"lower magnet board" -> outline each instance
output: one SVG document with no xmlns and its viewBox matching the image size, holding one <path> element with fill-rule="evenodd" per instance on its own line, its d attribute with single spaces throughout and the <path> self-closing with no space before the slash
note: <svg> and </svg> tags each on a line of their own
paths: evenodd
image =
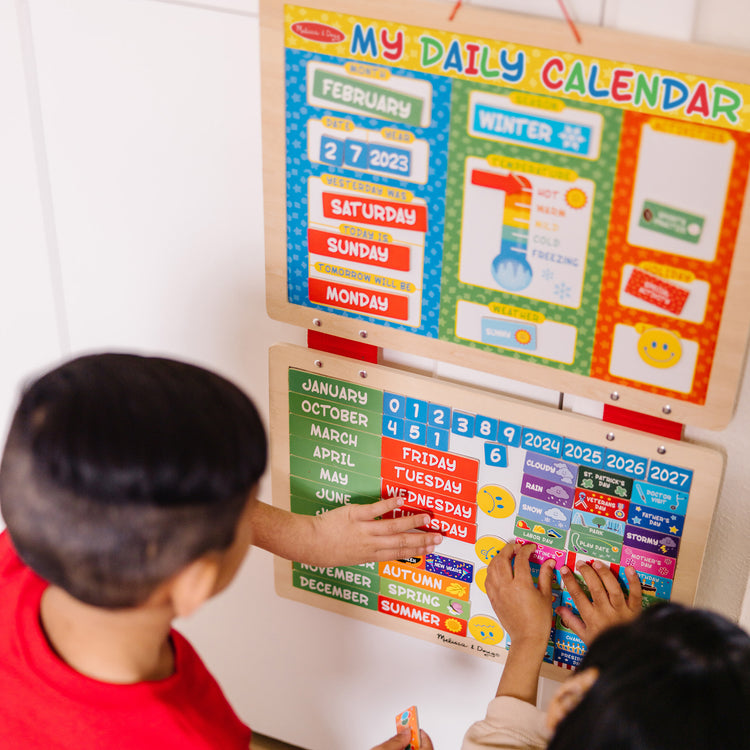
<svg viewBox="0 0 750 750">
<path fill-rule="evenodd" d="M 645 590 L 644 606 L 669 599 L 692 604 L 723 468 L 723 457 L 716 451 L 608 425 L 596 420 L 392 369 L 362 363 L 293 346 L 276 346 L 271 351 L 271 435 L 274 505 L 302 514 L 320 515 L 349 503 L 370 503 L 396 496 L 405 501 L 395 514 L 429 514 L 427 529 L 442 533 L 444 540 L 435 553 L 423 557 L 346 567 L 323 568 L 279 560 L 275 562 L 276 587 L 279 595 L 494 660 L 504 660 L 509 643 L 483 588 L 487 565 L 503 546 L 516 540 L 535 543 L 534 567 L 552 557 L 557 569 L 596 560 L 608 565 L 626 586 L 624 566 L 635 567 Z M 556 618 L 550 634 L 544 674 L 558 678 L 581 661 L 586 646 Z M 572 603 L 557 571 L 555 582 L 556 603 Z"/>
</svg>

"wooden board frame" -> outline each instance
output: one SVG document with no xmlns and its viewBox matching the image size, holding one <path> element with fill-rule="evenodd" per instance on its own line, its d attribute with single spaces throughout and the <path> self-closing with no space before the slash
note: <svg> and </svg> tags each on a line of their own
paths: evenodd
<svg viewBox="0 0 750 750">
<path fill-rule="evenodd" d="M 730 421 L 735 405 L 750 327 L 750 308 L 743 296 L 750 283 L 750 203 L 746 192 L 708 388 L 702 404 L 572 372 L 394 328 L 288 302 L 286 255 L 287 242 L 286 207 L 285 101 L 283 3 L 276 0 L 260 0 L 262 76 L 265 219 L 267 274 L 267 308 L 271 318 L 342 337 L 411 353 L 509 377 L 524 382 L 582 396 L 681 423 L 720 429 Z M 425 0 L 366 2 L 359 0 L 301 0 L 296 4 L 315 9 L 346 12 L 359 16 L 498 40 L 606 60 L 637 61 L 637 65 L 677 71 L 750 85 L 750 55 L 705 46 L 646 37 L 597 27 L 581 27 L 583 42 L 578 45 L 564 21 L 534 18 L 464 5 L 452 21 L 450 3 Z"/>
<path fill-rule="evenodd" d="M 728 424 L 734 409 L 750 326 L 750 309 L 742 296 L 750 281 L 750 201 L 745 197 L 733 261 L 705 402 L 698 404 L 554 368 L 411 333 L 287 302 L 285 150 L 284 133 L 284 71 L 283 2 L 261 0 L 263 127 L 268 309 L 270 317 L 338 336 L 426 356 L 605 402 L 616 399 L 618 406 L 684 423 L 718 429 Z M 594 27 L 582 28 L 583 44 L 577 45 L 565 23 L 464 6 L 452 22 L 449 3 L 414 0 L 408 3 L 384 0 L 375 5 L 349 0 L 309 0 L 304 7 L 346 12 L 428 28 L 499 39 L 559 51 L 606 59 L 624 60 L 668 70 L 687 70 L 694 74 L 750 84 L 750 55 L 692 44 L 661 40 Z"/>
<path fill-rule="evenodd" d="M 694 472 L 671 599 L 688 605 L 693 604 L 712 517 L 720 488 L 724 463 L 724 456 L 715 450 L 649 435 L 625 428 L 616 428 L 594 419 L 546 407 L 529 405 L 513 399 L 423 376 L 356 362 L 348 359 L 292 345 L 276 345 L 270 351 L 271 467 L 274 506 L 290 510 L 290 445 L 288 372 L 291 368 L 372 388 L 406 395 L 471 413 L 502 416 L 505 421 L 562 435 L 569 438 L 687 468 L 692 468 Z M 433 642 L 464 651 L 471 650 L 471 639 L 458 637 L 443 641 L 430 628 L 398 619 L 382 613 L 361 608 L 292 587 L 292 563 L 276 558 L 275 563 L 276 591 L 280 596 Z M 483 656 L 501 662 L 505 660 L 506 650 L 496 646 L 485 646 Z M 545 663 L 543 671 L 545 676 L 561 679 L 568 672 L 560 667 Z"/>
</svg>

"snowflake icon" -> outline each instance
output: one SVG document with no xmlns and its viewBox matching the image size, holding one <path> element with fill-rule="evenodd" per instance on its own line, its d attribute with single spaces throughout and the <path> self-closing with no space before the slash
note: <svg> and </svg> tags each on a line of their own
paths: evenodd
<svg viewBox="0 0 750 750">
<path fill-rule="evenodd" d="M 554 290 L 554 295 L 561 301 L 568 299 L 572 296 L 572 290 L 570 286 L 564 282 L 560 282 L 555 285 Z"/>
<path fill-rule="evenodd" d="M 544 269 L 541 274 L 542 278 L 546 281 L 551 281 L 554 277 L 554 272 L 550 269 Z"/>
<path fill-rule="evenodd" d="M 584 135 L 580 126 L 566 124 L 563 128 L 562 132 L 558 135 L 562 142 L 562 147 L 567 150 L 579 152 L 581 146 L 586 140 L 586 136 Z"/>
</svg>

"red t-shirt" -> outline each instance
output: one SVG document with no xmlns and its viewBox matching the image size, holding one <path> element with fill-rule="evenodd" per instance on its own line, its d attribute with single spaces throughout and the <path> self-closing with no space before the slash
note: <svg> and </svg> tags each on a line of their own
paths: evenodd
<svg viewBox="0 0 750 750">
<path fill-rule="evenodd" d="M 188 642 L 174 630 L 171 635 L 175 653 L 175 673 L 166 679 L 129 685 L 108 684 L 81 675 L 59 659 L 50 647 L 40 626 L 39 613 L 41 596 L 47 584 L 20 561 L 11 544 L 8 533 L 0 534 L 0 746 L 5 750 L 100 750 L 114 748 L 125 750 L 215 750 L 248 750 L 251 731 L 236 716 L 217 683 Z"/>
</svg>

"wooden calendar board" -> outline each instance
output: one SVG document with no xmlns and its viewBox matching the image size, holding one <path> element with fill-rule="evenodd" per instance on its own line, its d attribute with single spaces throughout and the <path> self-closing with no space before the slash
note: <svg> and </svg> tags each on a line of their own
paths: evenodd
<svg viewBox="0 0 750 750">
<path fill-rule="evenodd" d="M 750 311 L 743 294 L 750 281 L 746 190 L 750 153 L 750 56 L 588 27 L 579 46 L 565 24 L 464 6 L 451 22 L 449 3 L 337 0 L 290 3 L 261 0 L 264 159 L 269 314 L 274 318 L 349 338 L 449 361 L 682 422 L 717 428 L 726 425 L 733 411 L 746 344 Z"/>
<path fill-rule="evenodd" d="M 553 557 L 557 569 L 598 558 L 624 580 L 623 565 L 636 567 L 650 603 L 661 598 L 692 604 L 723 469 L 723 457 L 714 450 L 658 438 L 550 408 L 536 407 L 464 387 L 285 344 L 271 349 L 271 429 L 273 500 L 277 506 L 307 515 L 322 514 L 345 503 L 371 503 L 383 497 L 402 496 L 406 502 L 398 512 L 430 514 L 430 527 L 444 534 L 444 542 L 427 557 L 342 568 L 321 568 L 275 560 L 276 592 L 285 597 L 497 661 L 505 659 L 505 635 L 482 588 L 487 565 L 496 552 L 513 538 L 536 543 L 535 563 Z M 544 673 L 552 677 L 579 663 L 584 645 L 557 621 L 551 636 Z M 557 573 L 556 602 L 569 602 Z"/>
</svg>

